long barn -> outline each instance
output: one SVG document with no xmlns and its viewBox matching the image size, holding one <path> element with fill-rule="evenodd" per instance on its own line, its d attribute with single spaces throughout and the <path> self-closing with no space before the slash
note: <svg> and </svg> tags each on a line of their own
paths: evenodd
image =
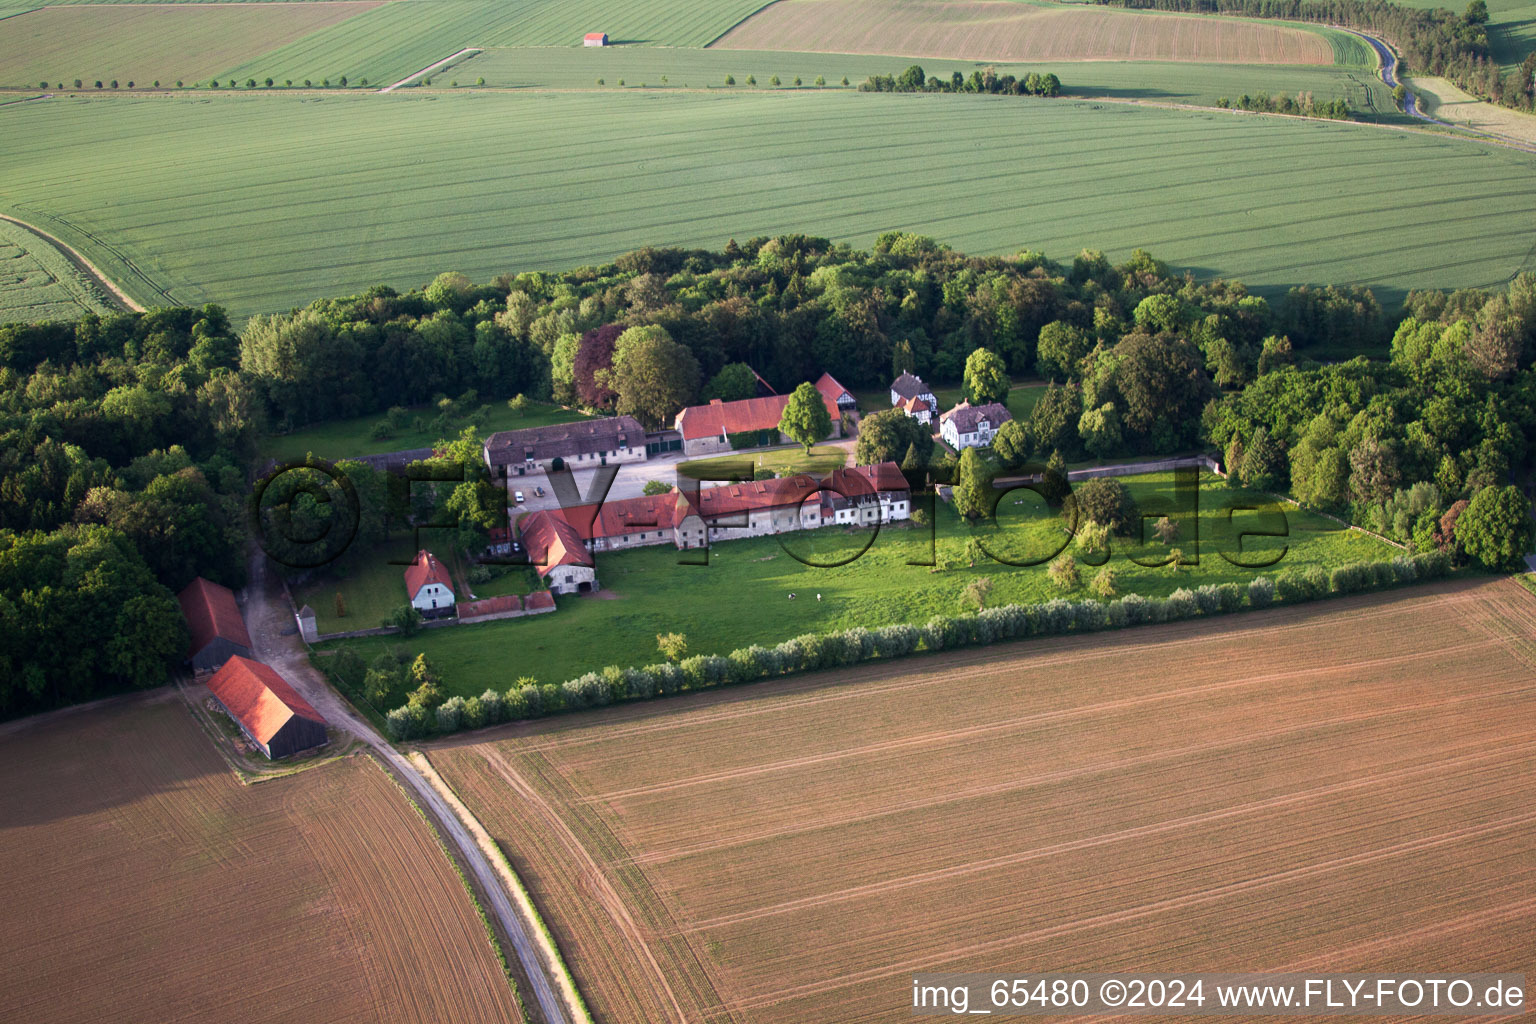
<svg viewBox="0 0 1536 1024">
<path fill-rule="evenodd" d="M 284 757 L 324 744 L 327 740 L 326 723 L 323 717 L 270 666 L 241 656 L 233 656 L 208 680 L 209 689 L 246 735 L 270 759 Z"/>
</svg>

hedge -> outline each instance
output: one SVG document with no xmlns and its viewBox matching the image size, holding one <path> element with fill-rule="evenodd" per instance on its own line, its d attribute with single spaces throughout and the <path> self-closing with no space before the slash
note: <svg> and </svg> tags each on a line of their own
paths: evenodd
<svg viewBox="0 0 1536 1024">
<path fill-rule="evenodd" d="M 1277 597 L 1288 604 L 1444 577 L 1451 572 L 1451 560 L 1442 552 L 1430 552 L 1379 562 L 1349 563 L 1327 572 L 1315 567 L 1279 574 L 1273 581 L 1261 575 L 1244 586 L 1235 583 L 1207 584 L 1192 590 L 1181 587 L 1165 599 L 1129 594 L 1112 601 L 1054 599 L 1042 604 L 992 607 L 971 615 L 935 616 L 921 626 L 901 624 L 871 629 L 860 627 L 827 634 L 803 634 L 770 647 L 755 644 L 724 655 L 694 655 L 677 664 L 664 663 L 638 667 L 608 666 L 560 684 L 517 684 L 503 693 L 490 688 L 478 698 L 451 697 L 431 715 L 423 708 L 406 705 L 386 715 L 391 739 L 404 740 L 633 700 L 643 700 L 878 660 L 893 660 L 921 651 L 934 651 L 1219 615 L 1272 605 Z"/>
</svg>

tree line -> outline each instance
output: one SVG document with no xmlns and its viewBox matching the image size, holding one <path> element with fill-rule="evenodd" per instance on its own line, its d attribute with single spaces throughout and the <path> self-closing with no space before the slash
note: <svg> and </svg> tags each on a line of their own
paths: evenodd
<svg viewBox="0 0 1536 1024">
<path fill-rule="evenodd" d="M 1302 91 L 1295 98 L 1282 94 L 1272 96 L 1261 91 L 1255 95 L 1241 94 L 1235 102 L 1227 97 L 1219 97 L 1215 105 L 1222 109 L 1233 108 L 1249 111 L 1264 112 L 1338 120 L 1348 120 L 1351 114 L 1345 99 L 1337 98 L 1330 101 L 1319 101 L 1310 92 Z"/>
<path fill-rule="evenodd" d="M 953 71 L 950 78 L 927 76 L 922 66 L 914 64 L 898 75 L 873 75 L 858 87 L 860 92 L 922 92 L 1021 95 L 1053 97 L 1060 95 L 1063 84 L 1055 73 L 1042 74 L 1030 72 L 1020 78 L 1010 74 L 998 76 L 993 68 L 974 70 L 968 78 L 959 70 Z"/>
<path fill-rule="evenodd" d="M 106 316 L 89 315 L 74 323 L 0 324 L 0 622 L 0 719 L 163 682 L 186 651 L 187 633 L 174 594 L 198 574 L 234 587 L 244 583 L 242 512 L 257 409 L 238 366 L 238 343 L 222 308 L 209 306 Z"/>
<path fill-rule="evenodd" d="M 1407 7 L 1384 0 L 1092 0 L 1097 3 L 1129 8 L 1315 22 L 1328 25 L 1345 25 L 1383 37 L 1403 55 L 1399 73 L 1407 73 L 1408 67 L 1446 78 L 1475 96 L 1515 109 L 1531 111 L 1536 100 L 1533 76 L 1536 72 L 1536 50 L 1528 56 L 1513 76 L 1505 76 L 1498 62 L 1491 58 L 1486 27 L 1489 15 L 1485 0 L 1471 0 L 1460 16 L 1447 8 L 1420 9 Z"/>
</svg>

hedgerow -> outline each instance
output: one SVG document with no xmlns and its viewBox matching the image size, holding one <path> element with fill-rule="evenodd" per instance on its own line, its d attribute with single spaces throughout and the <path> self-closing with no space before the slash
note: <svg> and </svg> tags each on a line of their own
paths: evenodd
<svg viewBox="0 0 1536 1024">
<path fill-rule="evenodd" d="M 453 697 L 438 706 L 434 717 L 419 706 L 406 704 L 385 716 L 391 738 L 398 741 L 611 704 L 743 684 L 799 673 L 900 658 L 922 651 L 936 651 L 1206 617 L 1271 606 L 1277 596 L 1287 604 L 1441 578 L 1451 573 L 1451 558 L 1439 551 L 1374 562 L 1349 563 L 1326 573 L 1316 568 L 1282 573 L 1273 581 L 1261 575 L 1244 587 L 1233 583 L 1178 589 L 1166 599 L 1130 594 L 1111 601 L 1057 599 L 1041 604 L 1000 606 L 969 615 L 935 616 L 922 626 L 902 624 L 870 629 L 859 627 L 823 634 L 805 634 L 769 647 L 754 645 L 723 655 L 694 655 L 677 664 L 662 663 L 639 667 L 608 666 L 556 685 L 521 680 L 503 693 L 490 688 L 478 698 Z"/>
</svg>

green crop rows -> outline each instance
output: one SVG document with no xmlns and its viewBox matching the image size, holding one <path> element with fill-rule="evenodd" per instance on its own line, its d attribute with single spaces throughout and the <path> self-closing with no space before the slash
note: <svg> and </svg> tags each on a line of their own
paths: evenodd
<svg viewBox="0 0 1536 1024">
<path fill-rule="evenodd" d="M 343 76 L 378 83 L 396 81 L 466 47 L 517 46 L 576 46 L 587 31 L 606 31 L 614 43 L 702 47 L 762 6 L 765 0 L 710 0 L 704 3 L 688 3 L 683 0 L 563 0 L 559 3 L 530 0 L 396 0 L 334 27 L 320 31 L 225 72 L 222 78 L 333 81 Z"/>
<path fill-rule="evenodd" d="M 96 286 L 76 270 L 55 248 L 24 229 L 0 220 L 0 322 L 72 319 L 88 312 L 106 313 L 113 309 Z"/>
<path fill-rule="evenodd" d="M 1351 281 L 1378 286 L 1389 303 L 1409 288 L 1496 285 L 1527 264 L 1536 205 L 1536 169 L 1527 155 L 1461 141 L 1357 125 L 1063 99 L 794 92 L 719 95 L 631 91 L 613 93 L 173 97 L 52 100 L 1 107 L 0 205 L 78 246 L 143 301 L 224 302 L 239 316 L 384 283 L 410 287 L 452 268 L 484 280 L 499 272 L 597 263 L 642 245 L 722 245 L 729 238 L 803 230 L 866 246 L 892 226 L 923 232 L 975 253 L 1039 249 L 1062 259 L 1089 245 L 1121 258 L 1138 245 L 1198 274 L 1238 277 L 1258 286 Z M 78 174 L 85 166 L 112 167 L 112 176 Z"/>
</svg>

